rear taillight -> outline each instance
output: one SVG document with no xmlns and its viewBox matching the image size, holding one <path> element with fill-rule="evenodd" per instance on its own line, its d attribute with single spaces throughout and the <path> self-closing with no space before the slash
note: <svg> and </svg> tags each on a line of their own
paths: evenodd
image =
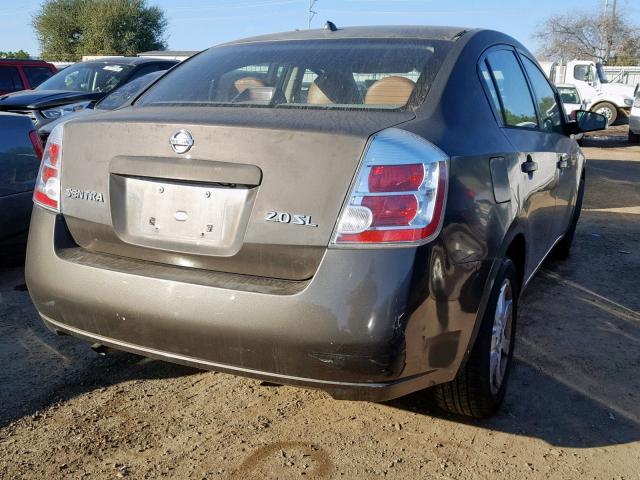
<svg viewBox="0 0 640 480">
<path fill-rule="evenodd" d="M 369 145 L 346 203 L 340 215 L 332 243 L 340 245 L 357 244 L 414 244 L 427 242 L 438 234 L 443 216 L 447 185 L 447 156 L 437 147 L 420 137 L 403 130 L 392 128 L 375 135 Z"/>
<path fill-rule="evenodd" d="M 29 132 L 29 137 L 32 143 L 35 152 L 39 160 L 42 160 L 43 152 L 43 146 L 41 138 L 39 136 L 35 130 L 31 130 L 33 131 Z"/>
<path fill-rule="evenodd" d="M 49 136 L 45 147 L 43 156 L 35 186 L 33 199 L 35 204 L 52 210 L 58 212 L 60 211 L 60 179 L 62 148 L 63 126 L 61 125 L 54 128 Z"/>
</svg>

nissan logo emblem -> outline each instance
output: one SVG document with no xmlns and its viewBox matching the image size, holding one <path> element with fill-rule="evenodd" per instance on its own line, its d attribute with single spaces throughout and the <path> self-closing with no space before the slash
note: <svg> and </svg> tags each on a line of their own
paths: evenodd
<svg viewBox="0 0 640 480">
<path fill-rule="evenodd" d="M 178 154 L 183 154 L 189 151 L 194 144 L 194 140 L 190 132 L 184 129 L 181 129 L 172 135 L 170 139 L 170 144 L 174 152 Z"/>
</svg>

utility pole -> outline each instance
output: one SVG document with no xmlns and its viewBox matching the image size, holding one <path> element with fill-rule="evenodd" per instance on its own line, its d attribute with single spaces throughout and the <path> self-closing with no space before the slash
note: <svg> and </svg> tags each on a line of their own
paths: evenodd
<svg viewBox="0 0 640 480">
<path fill-rule="evenodd" d="M 309 0 L 308 13 L 308 29 L 311 29 L 311 24 L 313 19 L 317 13 L 317 12 L 313 10 L 314 7 L 318 0 Z"/>
<path fill-rule="evenodd" d="M 616 0 L 605 0 L 604 5 L 604 13 L 603 17 L 604 27 L 604 40 L 605 44 L 604 53 L 604 64 L 608 63 L 611 54 L 615 24 L 616 14 Z M 611 14 L 608 13 L 611 5 Z"/>
</svg>

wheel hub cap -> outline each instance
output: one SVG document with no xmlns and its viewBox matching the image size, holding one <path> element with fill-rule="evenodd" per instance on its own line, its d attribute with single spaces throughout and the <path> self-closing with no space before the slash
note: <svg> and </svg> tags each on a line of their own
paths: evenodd
<svg viewBox="0 0 640 480">
<path fill-rule="evenodd" d="M 596 113 L 603 115 L 608 119 L 611 119 L 612 115 L 611 109 L 604 107 L 597 109 Z"/>
<path fill-rule="evenodd" d="M 490 386 L 493 394 L 497 394 L 503 382 L 508 362 L 511 345 L 511 336 L 513 312 L 513 292 L 510 279 L 505 279 L 502 284 L 499 293 L 495 313 L 491 340 L 490 363 Z"/>
</svg>

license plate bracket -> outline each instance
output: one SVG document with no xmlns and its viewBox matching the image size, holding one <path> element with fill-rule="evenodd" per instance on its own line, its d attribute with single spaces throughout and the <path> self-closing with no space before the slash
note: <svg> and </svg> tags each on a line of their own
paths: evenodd
<svg viewBox="0 0 640 480">
<path fill-rule="evenodd" d="M 148 247 L 185 252 L 229 256 L 235 254 L 240 248 L 255 194 L 254 189 L 237 186 L 222 186 L 218 184 L 209 184 L 173 181 L 112 175 L 111 185 L 112 189 L 111 201 L 113 225 L 119 237 L 129 243 Z"/>
</svg>

